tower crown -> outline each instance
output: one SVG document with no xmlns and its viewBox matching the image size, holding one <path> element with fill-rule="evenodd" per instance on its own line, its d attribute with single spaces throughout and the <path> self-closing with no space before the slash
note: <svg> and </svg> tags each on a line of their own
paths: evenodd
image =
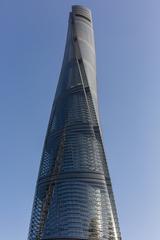
<svg viewBox="0 0 160 240">
<path fill-rule="evenodd" d="M 92 21 L 92 17 L 90 9 L 89 9 L 86 7 L 79 5 L 73 5 L 72 8 L 72 12 L 74 16 L 78 16 L 83 17 L 91 22 Z"/>
</svg>

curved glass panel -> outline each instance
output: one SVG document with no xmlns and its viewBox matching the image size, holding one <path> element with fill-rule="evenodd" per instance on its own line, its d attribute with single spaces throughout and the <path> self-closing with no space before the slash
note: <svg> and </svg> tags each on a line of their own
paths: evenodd
<svg viewBox="0 0 160 240">
<path fill-rule="evenodd" d="M 99 125 L 97 101 L 96 76 L 96 63 L 92 19 L 90 10 L 81 6 L 73 6 L 69 19 L 69 26 L 63 63 L 59 81 L 52 109 L 44 146 L 37 183 L 28 239 L 29 240 L 54 240 L 58 239 L 87 240 L 121 240 L 115 204 L 104 149 Z"/>
</svg>

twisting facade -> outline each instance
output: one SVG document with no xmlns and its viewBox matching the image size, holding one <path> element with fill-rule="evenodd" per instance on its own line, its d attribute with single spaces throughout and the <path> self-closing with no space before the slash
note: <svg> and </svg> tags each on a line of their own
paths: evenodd
<svg viewBox="0 0 160 240">
<path fill-rule="evenodd" d="M 44 146 L 35 195 L 31 220 L 28 240 L 61 240 L 65 239 L 76 240 L 121 240 L 115 204 L 113 196 L 111 184 L 103 146 L 99 121 L 97 101 L 95 52 L 94 40 L 91 13 L 89 9 L 81 6 L 73 6 L 70 14 L 68 31 L 65 51 L 63 63 L 59 81 L 52 109 Z"/>
</svg>

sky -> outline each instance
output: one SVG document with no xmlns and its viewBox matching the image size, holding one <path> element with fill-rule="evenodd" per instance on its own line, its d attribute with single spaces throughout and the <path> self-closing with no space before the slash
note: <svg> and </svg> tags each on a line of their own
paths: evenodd
<svg viewBox="0 0 160 240">
<path fill-rule="evenodd" d="M 44 140 L 52 104 L 63 58 L 69 12 L 72 4 L 79 4 L 87 6 L 92 10 L 94 26 L 97 58 L 97 75 L 100 115 L 103 136 L 115 197 L 123 240 L 159 240 L 160 190 L 160 101 L 160 18 L 159 10 L 160 4 L 158 0 L 83 0 L 76 1 L 68 0 L 0 0 L 0 7 L 0 113 L 0 154 L 1 158 L 0 179 L 0 239 L 9 240 L 18 240 L 27 239 L 29 225 L 36 182 Z"/>
</svg>

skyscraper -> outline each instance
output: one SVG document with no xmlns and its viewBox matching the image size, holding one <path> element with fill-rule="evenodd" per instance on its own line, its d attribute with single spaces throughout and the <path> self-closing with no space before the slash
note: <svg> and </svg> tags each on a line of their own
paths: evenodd
<svg viewBox="0 0 160 240">
<path fill-rule="evenodd" d="M 121 240 L 115 204 L 103 144 L 99 122 L 96 83 L 96 68 L 94 39 L 91 13 L 89 9 L 78 5 L 72 7 L 72 11 L 69 17 L 69 24 L 65 51 L 63 63 L 52 109 L 45 141 L 36 188 L 31 220 L 28 240 L 68 240 Z"/>
</svg>

